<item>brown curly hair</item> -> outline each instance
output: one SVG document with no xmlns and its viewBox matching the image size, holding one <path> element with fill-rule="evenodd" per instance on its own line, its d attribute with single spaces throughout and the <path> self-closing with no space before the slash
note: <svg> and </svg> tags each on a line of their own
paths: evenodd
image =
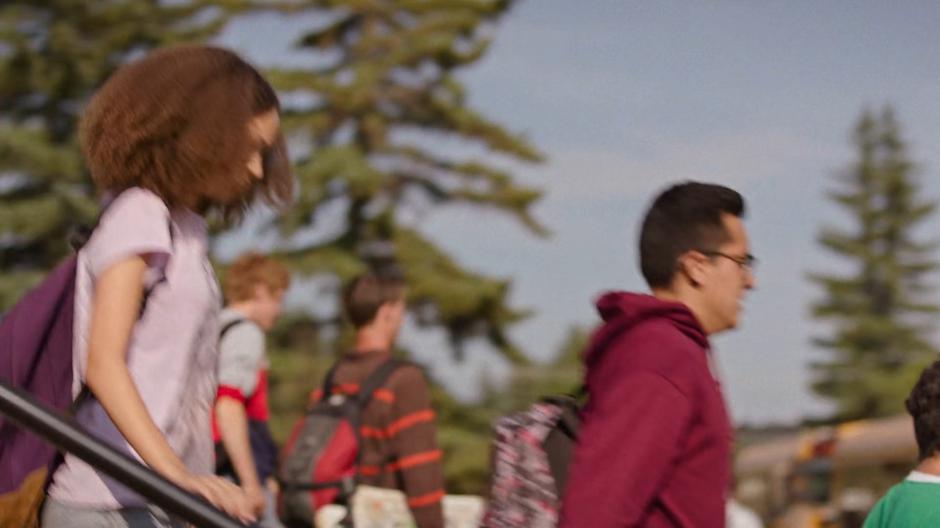
<svg viewBox="0 0 940 528">
<path fill-rule="evenodd" d="M 285 290 L 290 286 L 290 272 L 282 263 L 270 257 L 257 252 L 251 251 L 240 256 L 229 266 L 224 275 L 223 284 L 223 292 L 227 303 L 241 302 L 251 300 L 255 295 L 255 287 L 259 285 L 265 286 L 272 293 Z"/>
<path fill-rule="evenodd" d="M 281 208 L 290 203 L 293 193 L 293 180 L 284 139 L 280 132 L 272 145 L 260 145 L 249 129 L 252 119 L 280 107 L 276 92 L 257 70 L 231 51 L 207 46 L 187 45 L 158 50 L 137 61 L 124 66 L 114 73 L 92 99 L 85 110 L 81 124 L 82 147 L 94 181 L 100 190 L 115 193 L 134 186 L 145 188 L 160 196 L 170 207 L 184 207 L 203 214 L 216 211 L 228 222 L 238 221 L 258 195 L 273 207 Z M 259 180 L 251 175 L 247 167 L 250 158 L 260 147 L 264 156 L 263 177 Z"/>
</svg>

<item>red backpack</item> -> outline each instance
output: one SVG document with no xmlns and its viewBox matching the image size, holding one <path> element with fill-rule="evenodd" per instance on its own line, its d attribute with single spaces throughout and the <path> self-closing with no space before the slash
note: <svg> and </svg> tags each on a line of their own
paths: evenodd
<svg viewBox="0 0 940 528">
<path fill-rule="evenodd" d="M 361 417 L 374 392 L 384 384 L 393 371 L 405 363 L 391 357 L 375 369 L 361 386 L 357 394 L 346 395 L 335 392 L 333 378 L 338 365 L 333 366 L 324 379 L 322 396 L 298 422 L 282 452 L 282 460 L 277 475 L 281 488 L 278 504 L 279 516 L 284 523 L 290 526 L 312 526 L 315 512 L 320 507 L 337 502 L 345 502 L 353 492 L 358 481 L 361 456 Z"/>
</svg>

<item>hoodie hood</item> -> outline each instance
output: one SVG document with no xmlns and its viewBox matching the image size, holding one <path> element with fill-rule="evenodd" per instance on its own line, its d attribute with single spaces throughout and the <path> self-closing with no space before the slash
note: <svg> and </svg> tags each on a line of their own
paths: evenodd
<svg viewBox="0 0 940 528">
<path fill-rule="evenodd" d="M 653 319 L 667 319 L 673 326 L 700 346 L 707 349 L 709 345 L 706 333 L 692 312 L 682 303 L 662 300 L 650 295 L 617 291 L 605 293 L 596 301 L 596 307 L 605 324 L 596 333 L 585 356 L 585 363 L 589 364 L 596 360 L 596 356 L 609 348 L 603 345 L 616 333 L 620 333 L 626 328 Z"/>
</svg>

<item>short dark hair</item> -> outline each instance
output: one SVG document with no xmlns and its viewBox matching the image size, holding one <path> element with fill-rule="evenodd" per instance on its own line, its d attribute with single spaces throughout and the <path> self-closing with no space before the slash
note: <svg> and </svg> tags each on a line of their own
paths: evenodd
<svg viewBox="0 0 940 528">
<path fill-rule="evenodd" d="M 679 257 L 690 250 L 717 250 L 718 246 L 731 239 L 722 221 L 722 214 L 729 214 L 742 218 L 745 209 L 744 200 L 738 192 L 720 185 L 696 182 L 685 182 L 671 187 L 659 195 L 654 201 L 646 215 L 641 228 L 639 249 L 642 274 L 651 288 L 665 288 L 672 283 Z"/>
<path fill-rule="evenodd" d="M 357 329 L 367 325 L 373 321 L 380 307 L 387 303 L 403 300 L 405 295 L 405 282 L 401 277 L 392 275 L 380 275 L 373 273 L 365 273 L 353 279 L 344 291 L 343 302 L 344 313 L 351 324 Z"/>
<path fill-rule="evenodd" d="M 922 372 L 905 403 L 906 408 L 912 417 L 921 460 L 928 458 L 934 455 L 940 443 L 940 361 L 936 361 Z"/>
</svg>

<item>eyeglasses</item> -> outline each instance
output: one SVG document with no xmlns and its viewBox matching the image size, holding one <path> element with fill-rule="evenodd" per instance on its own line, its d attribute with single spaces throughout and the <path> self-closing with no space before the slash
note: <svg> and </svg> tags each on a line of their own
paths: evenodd
<svg viewBox="0 0 940 528">
<path fill-rule="evenodd" d="M 753 271 L 756 266 L 758 261 L 756 257 L 751 254 L 747 254 L 740 256 L 732 255 L 718 251 L 697 250 L 704 255 L 712 257 L 721 257 L 726 258 L 736 263 L 742 269 Z"/>
</svg>

